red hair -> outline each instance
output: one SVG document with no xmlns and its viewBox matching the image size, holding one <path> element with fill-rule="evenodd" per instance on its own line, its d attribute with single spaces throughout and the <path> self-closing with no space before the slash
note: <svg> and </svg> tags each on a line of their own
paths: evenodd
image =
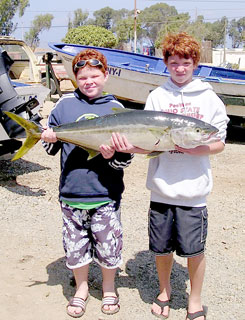
<svg viewBox="0 0 245 320">
<path fill-rule="evenodd" d="M 100 52 L 94 49 L 85 49 L 78 53 L 74 58 L 72 62 L 72 69 L 75 77 L 79 69 L 74 70 L 74 67 L 76 63 L 82 60 L 96 59 L 100 61 L 103 65 L 103 67 L 101 66 L 96 66 L 93 68 L 99 68 L 104 74 L 107 70 L 107 60 L 105 56 Z"/>
<path fill-rule="evenodd" d="M 200 58 L 201 51 L 201 47 L 197 40 L 188 34 L 184 32 L 176 34 L 168 34 L 164 39 L 162 45 L 163 61 L 167 62 L 169 57 L 175 55 L 177 55 L 182 58 L 186 58 L 187 59 L 192 58 L 193 60 L 194 65 L 197 66 L 199 62 Z"/>
</svg>

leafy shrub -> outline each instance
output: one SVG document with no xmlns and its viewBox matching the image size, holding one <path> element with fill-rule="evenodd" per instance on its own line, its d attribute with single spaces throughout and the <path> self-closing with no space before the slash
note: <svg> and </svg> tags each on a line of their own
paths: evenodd
<svg viewBox="0 0 245 320">
<path fill-rule="evenodd" d="M 112 48 L 117 44 L 117 40 L 113 33 L 105 28 L 92 25 L 88 25 L 86 26 L 82 26 L 75 28 L 70 29 L 67 33 L 64 39 L 62 39 L 63 42 L 68 43 L 85 45 L 96 46 L 101 47 Z"/>
</svg>

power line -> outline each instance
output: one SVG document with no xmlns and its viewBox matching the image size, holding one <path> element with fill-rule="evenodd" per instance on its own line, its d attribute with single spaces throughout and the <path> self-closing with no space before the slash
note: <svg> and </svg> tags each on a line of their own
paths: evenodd
<svg viewBox="0 0 245 320">
<path fill-rule="evenodd" d="M 46 11 L 40 10 L 42 11 L 31 11 L 27 10 L 26 13 L 69 13 L 67 14 L 75 12 L 73 11 L 60 11 L 58 10 Z M 222 8 L 222 12 L 223 11 L 241 11 L 241 8 Z M 200 10 L 205 11 L 220 11 L 221 9 L 219 8 L 215 8 L 211 9 L 207 8 L 208 9 L 203 8 Z M 145 0 L 148 1 L 160 1 L 158 0 Z M 94 11 L 87 11 L 90 13 L 96 12 Z M 245 4 L 245 1 L 243 1 L 241 2 Z M 169 0 L 165 0 L 166 3 Z M 192 10 L 196 10 L 194 9 L 189 9 Z M 212 2 L 214 1 L 209 1 Z M 172 0 L 174 1 L 176 0 Z M 205 2 L 207 2 L 206 0 Z"/>
<path fill-rule="evenodd" d="M 39 12 L 46 13 L 54 12 L 57 13 L 57 12 L 64 13 L 71 12 L 73 11 L 69 11 L 65 10 L 67 11 L 53 10 L 46 11 L 42 10 L 34 10 L 36 11 L 28 10 L 24 11 L 26 12 L 35 13 Z"/>
<path fill-rule="evenodd" d="M 177 22 L 175 21 L 168 20 L 164 21 L 149 21 L 144 23 L 147 24 L 163 24 L 165 23 L 170 24 L 174 24 Z M 55 28 L 68 28 L 68 25 L 64 25 L 60 26 L 51 26 L 50 29 Z M 16 29 L 28 29 L 33 28 L 30 26 L 23 26 L 19 27 L 16 27 Z M 214 18 L 212 19 L 204 19 L 204 21 L 217 21 L 221 19 Z M 242 17 L 231 17 L 229 18 L 225 17 L 229 20 L 230 19 L 239 19 Z M 186 20 L 178 20 L 178 22 L 186 22 Z M 195 19 L 190 19 L 190 22 L 195 22 Z"/>
<path fill-rule="evenodd" d="M 162 0 L 162 1 L 160 0 L 160 2 L 180 2 L 184 3 L 191 2 L 199 3 L 203 2 L 205 3 L 209 2 L 214 3 L 224 3 L 231 4 L 231 2 L 230 0 L 226 1 L 222 0 L 186 0 L 188 1 L 184 0 Z M 240 1 L 234 0 L 236 1 L 232 1 L 232 5 L 234 3 L 244 3 L 244 0 L 243 1 L 241 0 Z M 159 0 L 145 0 L 148 1 L 158 1 L 159 3 Z"/>
<path fill-rule="evenodd" d="M 67 14 L 71 13 L 75 13 L 73 12 L 77 10 L 75 9 L 73 10 L 66 11 L 56 10 L 48 10 L 50 11 L 38 10 L 33 11 L 31 10 L 27 10 L 24 12 L 31 13 L 69 13 Z M 90 13 L 92 13 L 96 11 L 86 10 L 86 9 L 82 11 L 84 11 Z"/>
<path fill-rule="evenodd" d="M 31 26 L 22 26 L 20 27 L 16 27 L 16 29 L 30 29 L 33 27 Z M 68 24 L 64 26 L 51 26 L 50 29 L 53 28 L 68 28 Z"/>
</svg>

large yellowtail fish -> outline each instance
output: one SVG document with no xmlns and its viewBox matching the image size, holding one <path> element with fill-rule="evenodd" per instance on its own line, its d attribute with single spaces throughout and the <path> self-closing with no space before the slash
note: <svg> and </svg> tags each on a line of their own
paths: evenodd
<svg viewBox="0 0 245 320">
<path fill-rule="evenodd" d="M 56 134 L 58 140 L 76 145 L 86 150 L 89 154 L 89 159 L 99 154 L 99 146 L 103 144 L 110 145 L 110 140 L 112 132 L 117 132 L 126 136 L 129 142 L 135 146 L 149 151 L 148 156 L 157 156 L 164 151 L 174 150 L 175 145 L 185 148 L 193 148 L 197 146 L 211 143 L 218 140 L 215 135 L 219 129 L 205 122 L 191 117 L 163 112 L 142 110 L 124 109 L 114 109 L 115 113 L 87 120 L 80 121 L 53 127 L 53 129 Z M 5 112 L 9 117 L 25 128 L 27 138 L 22 146 L 15 155 L 12 160 L 16 160 L 20 158 L 25 154 L 41 139 L 42 128 L 34 123 L 10 112 Z"/>
</svg>

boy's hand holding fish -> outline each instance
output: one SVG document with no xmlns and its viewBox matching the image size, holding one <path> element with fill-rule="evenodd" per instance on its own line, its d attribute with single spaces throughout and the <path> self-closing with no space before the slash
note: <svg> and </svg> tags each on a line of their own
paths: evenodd
<svg viewBox="0 0 245 320">
<path fill-rule="evenodd" d="M 117 132 L 113 132 L 112 134 L 111 141 L 112 145 L 115 149 L 115 150 L 119 152 L 130 153 L 137 153 L 148 154 L 150 151 L 140 148 L 139 148 L 135 146 L 130 143 L 125 135 L 121 135 L 121 134 Z"/>
<path fill-rule="evenodd" d="M 41 140 L 45 141 L 49 143 L 53 143 L 57 142 L 57 139 L 56 134 L 53 130 L 53 129 L 46 126 L 43 126 L 43 131 L 41 135 Z"/>
</svg>

